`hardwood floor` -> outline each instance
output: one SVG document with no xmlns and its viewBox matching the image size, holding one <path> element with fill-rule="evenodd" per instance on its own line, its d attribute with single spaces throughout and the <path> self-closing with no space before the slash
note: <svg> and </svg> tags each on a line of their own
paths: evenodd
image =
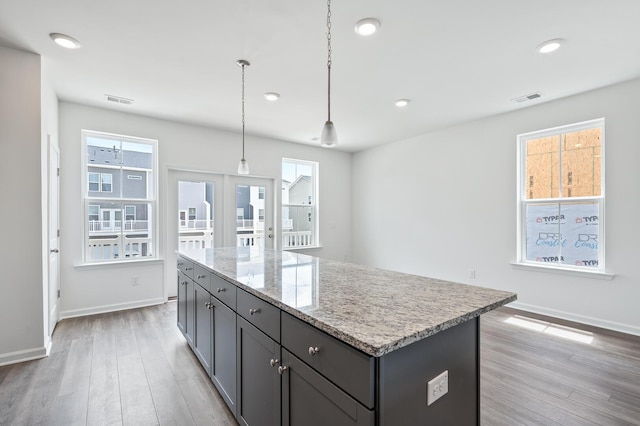
<svg viewBox="0 0 640 426">
<path fill-rule="evenodd" d="M 175 326 L 176 304 L 171 302 L 163 305 L 61 321 L 56 328 L 52 353 L 45 359 L 0 367 L 0 425 L 236 425 L 235 421 Z M 534 331 L 504 321 L 523 312 L 502 308 L 481 317 L 481 395 L 482 425 L 502 425 L 640 425 L 640 339 L 590 328 L 594 340 L 589 344 L 576 342 L 540 331 Z M 527 325 L 568 331 L 564 322 L 559 327 L 539 321 Z"/>
<path fill-rule="evenodd" d="M 481 412 L 483 425 L 601 425 L 605 426 L 622 425 L 640 425 L 640 338 L 536 315 L 533 321 L 519 316 L 532 315 L 506 308 L 502 308 L 481 317 Z M 594 338 L 590 343 L 580 343 L 570 339 L 550 334 L 550 332 L 561 333 L 573 338 L 583 339 Z M 539 329 L 539 331 L 523 328 L 522 325 Z M 510 318 L 519 324 L 505 323 Z M 576 332 L 567 327 L 581 327 Z"/>
</svg>

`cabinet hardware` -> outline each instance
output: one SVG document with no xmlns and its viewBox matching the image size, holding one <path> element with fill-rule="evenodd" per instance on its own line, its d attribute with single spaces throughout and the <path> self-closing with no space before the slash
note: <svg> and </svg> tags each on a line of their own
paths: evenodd
<svg viewBox="0 0 640 426">
<path fill-rule="evenodd" d="M 217 292 L 219 293 L 227 291 L 226 290 L 226 288 L 217 288 Z"/>
<path fill-rule="evenodd" d="M 187 281 L 182 281 L 184 282 L 181 282 L 182 287 L 183 286 L 187 284 Z"/>
<path fill-rule="evenodd" d="M 249 309 L 249 314 L 252 315 L 253 315 L 260 312 L 260 309 Z"/>
<path fill-rule="evenodd" d="M 281 375 L 288 370 L 288 367 L 286 366 L 279 366 L 278 369 L 278 373 Z"/>
<path fill-rule="evenodd" d="M 270 364 L 273 368 L 274 367 L 280 363 L 279 359 L 272 359 L 270 360 Z"/>
<path fill-rule="evenodd" d="M 206 275 L 199 275 L 198 274 L 197 279 L 202 279 L 206 277 Z"/>
<path fill-rule="evenodd" d="M 193 269 L 192 267 L 187 267 L 186 266 L 185 271 L 189 271 Z"/>
<path fill-rule="evenodd" d="M 59 250 L 57 249 L 51 249 L 50 252 L 53 253 L 59 253 Z"/>
<path fill-rule="evenodd" d="M 177 266 L 182 266 L 185 264 L 183 262 L 179 262 L 178 261 Z"/>
<path fill-rule="evenodd" d="M 309 347 L 308 352 L 310 356 L 314 356 L 319 353 L 319 348 L 317 347 Z"/>
<path fill-rule="evenodd" d="M 213 308 L 213 304 L 209 302 L 206 302 L 205 305 L 205 307 L 209 308 L 207 309 L 211 309 Z"/>
</svg>

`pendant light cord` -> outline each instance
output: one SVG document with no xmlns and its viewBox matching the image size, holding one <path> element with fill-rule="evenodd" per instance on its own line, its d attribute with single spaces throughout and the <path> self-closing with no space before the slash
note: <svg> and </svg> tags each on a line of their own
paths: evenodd
<svg viewBox="0 0 640 426">
<path fill-rule="evenodd" d="M 245 66 L 246 65 L 242 64 L 242 160 L 246 159 L 245 158 Z"/>
<path fill-rule="evenodd" d="M 331 0 L 328 0 L 327 3 L 328 10 L 327 15 L 327 31 L 328 53 L 328 58 L 327 62 L 328 72 L 328 121 L 331 121 L 330 117 L 331 95 L 331 69 L 332 61 L 331 56 L 332 52 L 331 43 Z"/>
</svg>

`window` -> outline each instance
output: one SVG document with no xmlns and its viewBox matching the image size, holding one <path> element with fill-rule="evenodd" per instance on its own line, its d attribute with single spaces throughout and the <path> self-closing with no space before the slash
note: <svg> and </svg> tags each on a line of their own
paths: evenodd
<svg viewBox="0 0 640 426">
<path fill-rule="evenodd" d="M 88 190 L 92 192 L 96 192 L 100 191 L 100 173 L 90 172 L 88 174 Z"/>
<path fill-rule="evenodd" d="M 284 248 L 309 247 L 318 245 L 317 188 L 318 163 L 291 159 L 283 159 L 282 164 L 282 246 Z"/>
<path fill-rule="evenodd" d="M 196 219 L 196 208 L 190 208 L 189 207 L 188 212 L 189 217 L 188 215 L 190 221 L 195 221 Z"/>
<path fill-rule="evenodd" d="M 263 187 L 259 187 L 258 190 L 258 198 L 260 199 L 264 199 L 265 197 L 265 188 Z"/>
<path fill-rule="evenodd" d="M 124 209 L 125 211 L 125 221 L 135 221 L 136 219 L 136 206 L 132 205 L 125 205 Z"/>
<path fill-rule="evenodd" d="M 112 192 L 113 175 L 110 173 L 101 173 L 93 171 L 88 171 L 88 191 L 93 192 Z"/>
<path fill-rule="evenodd" d="M 521 135 L 518 136 L 519 173 L 518 208 L 518 263 L 542 264 L 565 269 L 604 271 L 604 150 L 604 118 Z"/>
<path fill-rule="evenodd" d="M 85 152 L 82 172 L 88 176 L 87 186 L 84 190 L 85 227 L 84 258 L 86 262 L 103 262 L 155 257 L 157 244 L 156 239 L 156 187 L 157 141 L 88 131 L 82 131 L 82 139 Z"/>
</svg>

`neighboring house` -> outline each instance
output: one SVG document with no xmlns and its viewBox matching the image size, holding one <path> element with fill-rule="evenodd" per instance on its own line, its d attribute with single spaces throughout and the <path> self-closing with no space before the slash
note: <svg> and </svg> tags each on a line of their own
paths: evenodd
<svg viewBox="0 0 640 426">
<path fill-rule="evenodd" d="M 150 255 L 149 248 L 144 240 L 148 239 L 151 231 L 150 214 L 146 199 L 152 183 L 150 179 L 153 159 L 151 153 L 88 145 L 87 150 L 87 186 L 88 196 L 94 200 L 88 205 L 89 227 L 89 248 L 93 253 L 93 258 L 117 258 L 121 256 L 117 243 L 109 245 L 107 241 L 116 241 L 123 236 L 129 241 L 129 250 L 125 249 L 125 257 Z M 131 200 L 123 203 L 113 201 L 116 197 Z M 135 199 L 140 199 L 141 203 L 135 203 Z M 98 201 L 104 197 L 104 202 Z M 103 253 L 97 257 L 97 253 Z"/>
<path fill-rule="evenodd" d="M 311 198 L 312 188 L 311 176 L 301 175 L 296 180 L 289 184 L 287 192 L 288 194 L 288 204 L 295 205 L 310 205 L 312 202 Z M 296 223 L 296 229 L 298 233 L 311 232 L 312 228 L 312 222 L 311 211 L 306 212 L 306 220 L 303 218 L 296 217 L 300 212 L 296 209 L 288 208 L 288 215 L 289 223 Z"/>
<path fill-rule="evenodd" d="M 212 215 L 211 210 L 213 203 L 213 184 L 202 182 L 195 182 L 179 181 L 179 198 L 178 202 L 179 216 L 179 229 L 205 229 L 212 228 Z"/>
</svg>

